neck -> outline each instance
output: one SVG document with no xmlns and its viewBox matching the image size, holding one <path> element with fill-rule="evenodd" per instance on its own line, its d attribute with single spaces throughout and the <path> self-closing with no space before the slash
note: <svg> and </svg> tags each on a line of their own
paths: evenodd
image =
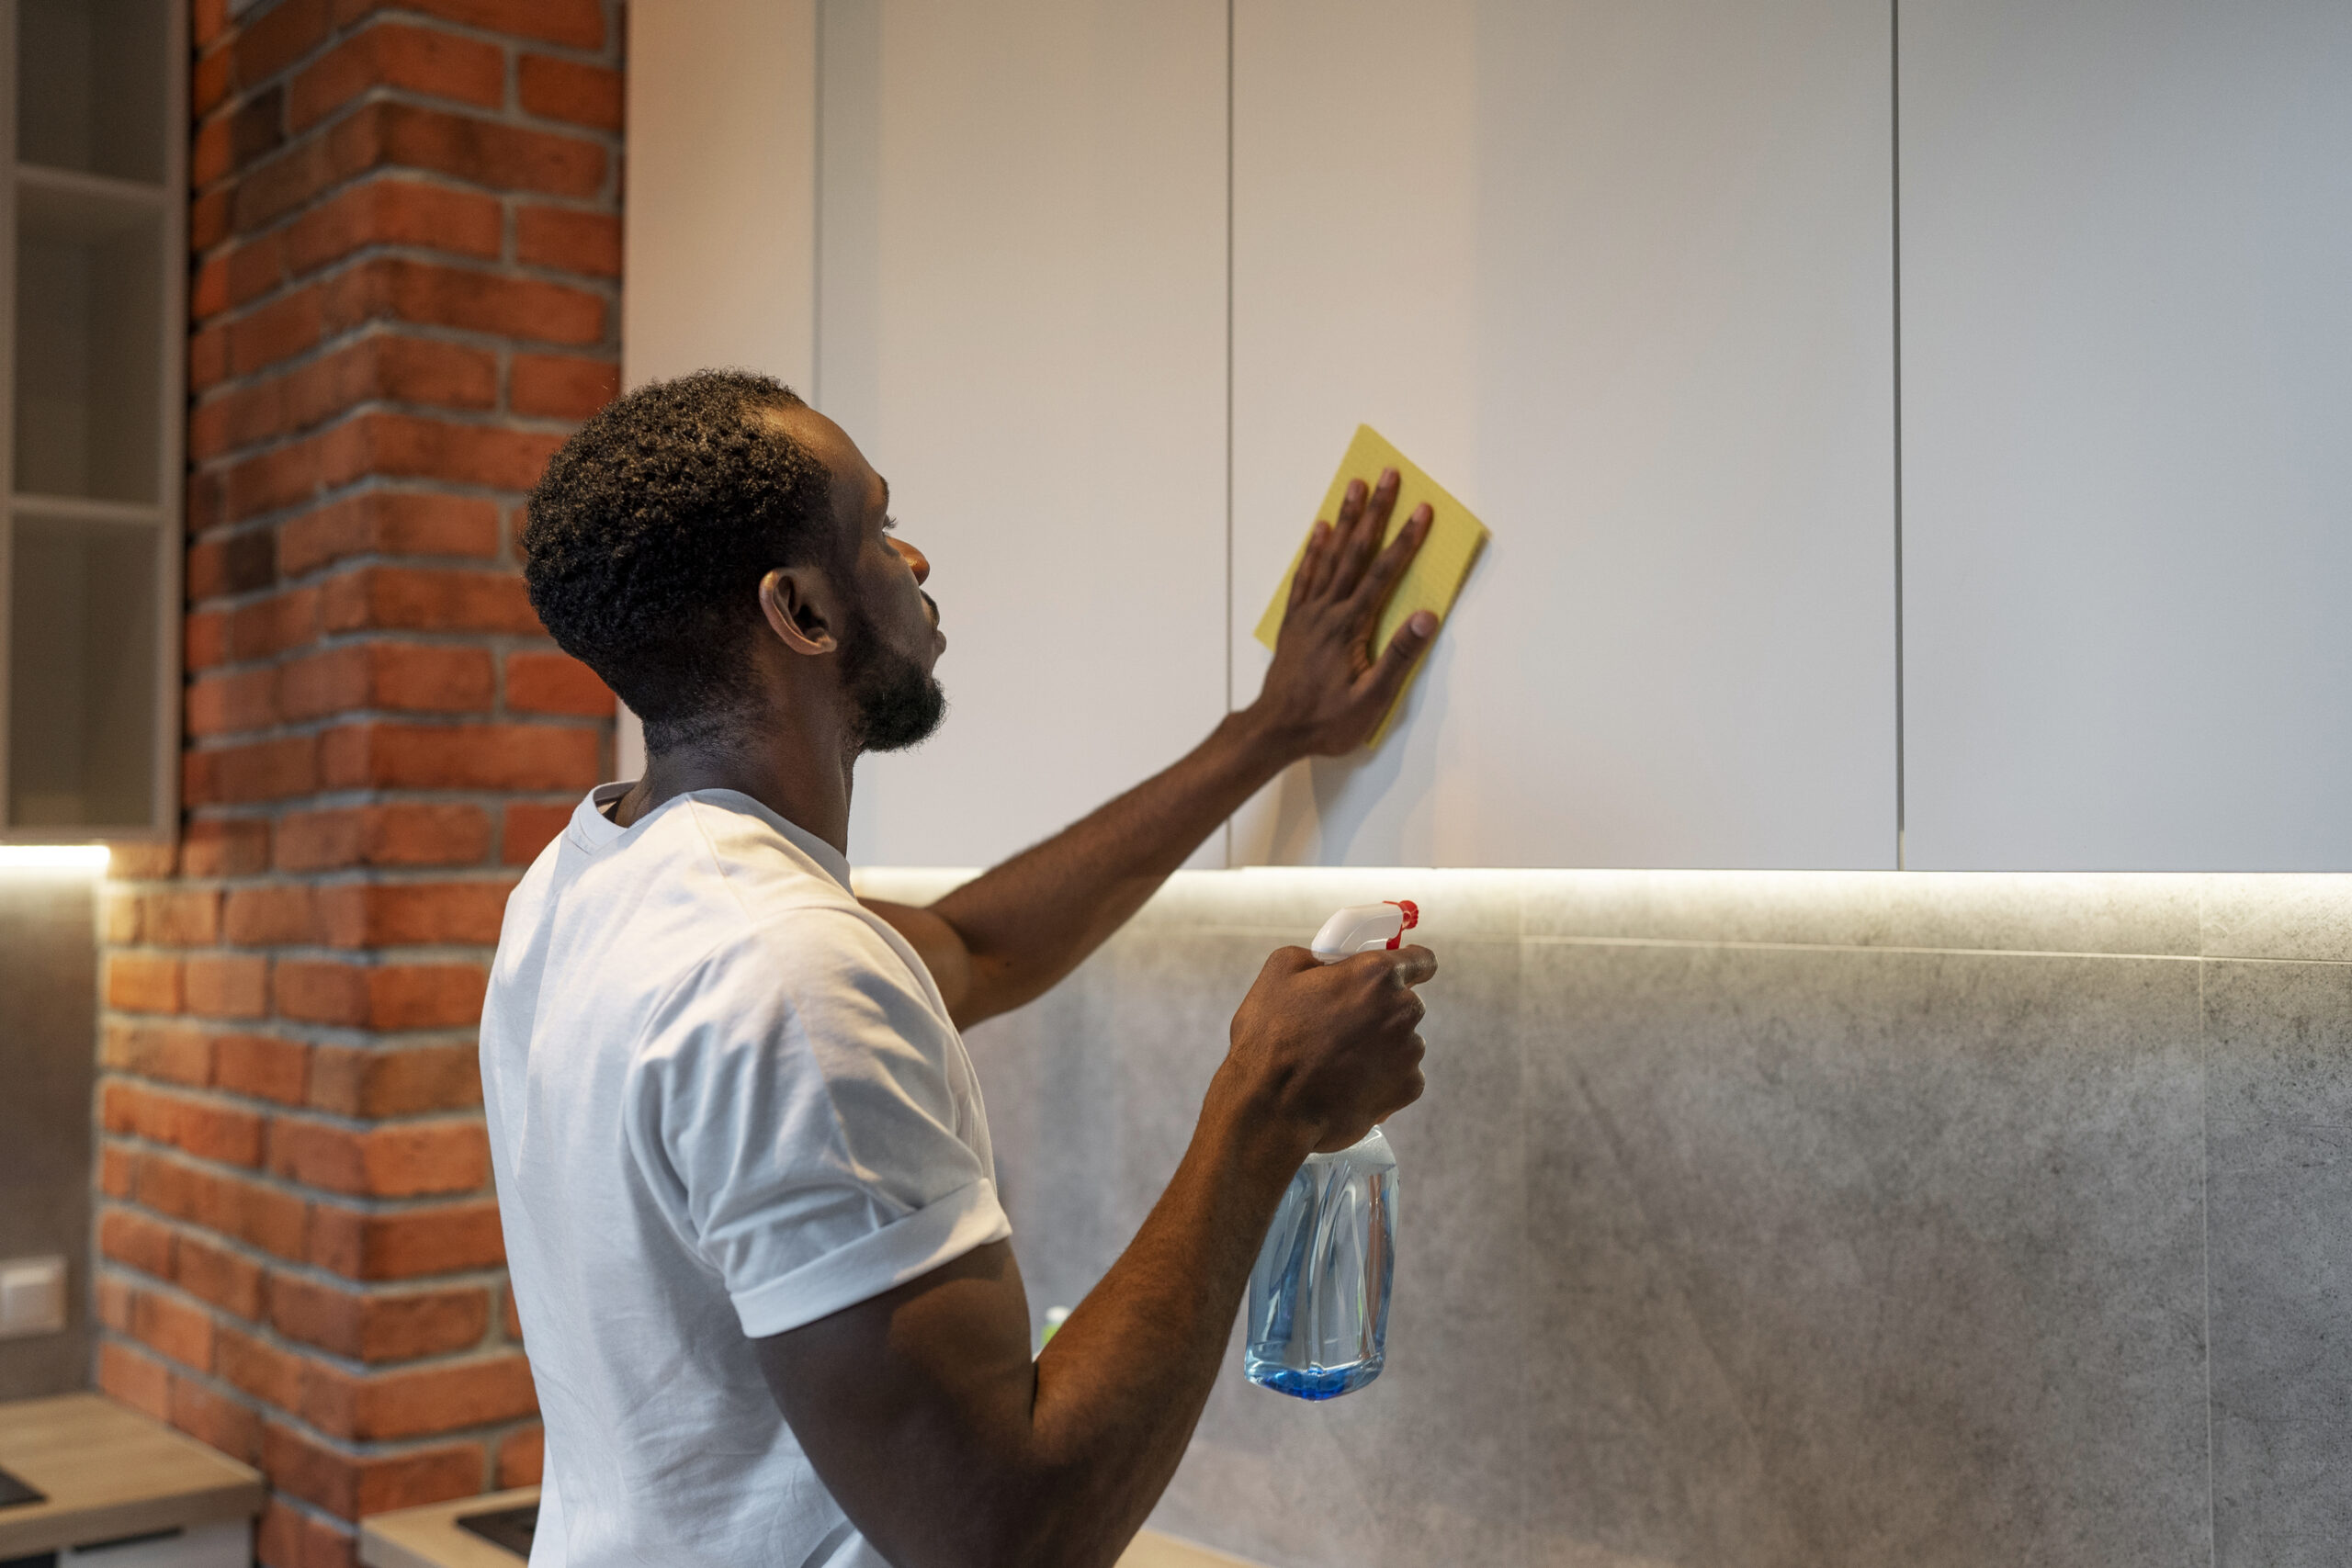
<svg viewBox="0 0 2352 1568">
<path fill-rule="evenodd" d="M 846 855 L 854 753 L 836 737 L 805 734 L 800 727 L 783 723 L 767 728 L 749 743 L 719 749 L 679 745 L 649 759 L 645 773 L 616 805 L 613 819 L 627 828 L 677 795 L 726 788 L 744 794 Z"/>
</svg>

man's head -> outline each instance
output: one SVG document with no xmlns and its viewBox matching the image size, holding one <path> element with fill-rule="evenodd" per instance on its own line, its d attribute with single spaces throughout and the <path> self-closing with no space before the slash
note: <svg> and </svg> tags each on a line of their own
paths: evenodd
<svg viewBox="0 0 2352 1568">
<path fill-rule="evenodd" d="M 919 587 L 929 569 L 919 550 L 888 536 L 888 488 L 844 434 L 777 381 L 745 371 L 705 371 L 639 389 L 596 413 L 556 455 L 531 496 L 523 542 L 531 603 L 560 646 L 594 669 L 644 720 L 649 751 L 659 754 L 682 746 L 731 750 L 753 742 L 771 722 L 786 672 L 837 684 L 854 749 L 888 750 L 920 742 L 938 726 L 945 701 L 930 671 L 942 648 L 934 609 Z"/>
</svg>

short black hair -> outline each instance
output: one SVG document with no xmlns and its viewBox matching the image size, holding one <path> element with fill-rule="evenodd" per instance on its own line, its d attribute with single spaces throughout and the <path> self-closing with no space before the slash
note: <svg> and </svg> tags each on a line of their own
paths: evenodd
<svg viewBox="0 0 2352 1568">
<path fill-rule="evenodd" d="M 843 545 L 831 508 L 831 474 L 808 448 L 782 429 L 773 415 L 803 400 L 773 378 L 738 369 L 708 369 L 639 388 L 597 412 L 557 451 L 529 498 L 522 543 L 530 603 L 560 647 L 592 668 L 643 720 L 649 752 L 718 739 L 755 697 L 744 647 L 761 620 L 756 587 L 767 570 L 782 566 L 838 564 Z"/>
</svg>

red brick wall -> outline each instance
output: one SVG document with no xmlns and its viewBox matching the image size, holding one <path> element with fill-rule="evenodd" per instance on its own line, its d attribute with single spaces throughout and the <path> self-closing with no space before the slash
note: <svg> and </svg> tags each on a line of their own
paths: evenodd
<svg viewBox="0 0 2352 1568">
<path fill-rule="evenodd" d="M 472 1033 L 506 889 L 609 756 L 611 697 L 543 637 L 515 570 L 521 496 L 570 426 L 616 388 L 621 17 L 616 0 L 276 0 L 226 17 L 224 0 L 197 0 L 194 19 L 185 826 L 175 850 L 120 852 L 106 902 L 98 1375 L 101 1387 L 266 1470 L 275 1489 L 260 1553 L 273 1566 L 350 1562 L 352 1521 L 365 1514 L 537 1478 L 536 1407 L 505 1290 L 481 1115 Z"/>
</svg>

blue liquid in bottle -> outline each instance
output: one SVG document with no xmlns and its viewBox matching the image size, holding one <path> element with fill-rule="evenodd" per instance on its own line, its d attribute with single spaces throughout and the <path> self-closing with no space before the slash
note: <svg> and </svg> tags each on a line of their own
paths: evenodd
<svg viewBox="0 0 2352 1568">
<path fill-rule="evenodd" d="M 1393 1264 L 1397 1180 L 1396 1161 L 1379 1127 L 1340 1153 L 1309 1156 L 1285 1192 L 1250 1277 L 1244 1373 L 1254 1384 L 1304 1399 L 1320 1401 L 1353 1392 L 1374 1381 L 1383 1368 Z"/>
</svg>

